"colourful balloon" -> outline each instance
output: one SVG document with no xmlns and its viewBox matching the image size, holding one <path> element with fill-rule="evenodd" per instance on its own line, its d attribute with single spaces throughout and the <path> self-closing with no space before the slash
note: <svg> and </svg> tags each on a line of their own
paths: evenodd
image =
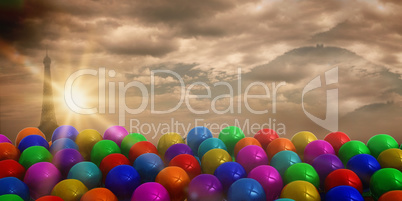
<svg viewBox="0 0 402 201">
<path fill-rule="evenodd" d="M 380 164 L 382 168 L 394 168 L 399 170 L 402 171 L 402 150 L 397 148 L 392 148 L 390 149 L 384 150 L 378 157 L 377 159 Z"/>
<path fill-rule="evenodd" d="M 245 147 L 249 145 L 255 145 L 261 147 L 261 145 L 258 140 L 252 137 L 246 137 L 242 139 L 237 142 L 234 149 L 234 156 L 237 157 L 238 152 Z"/>
<path fill-rule="evenodd" d="M 61 139 L 65 138 L 70 139 L 73 141 L 75 141 L 77 136 L 79 133 L 76 129 L 75 127 L 68 125 L 64 125 L 60 126 L 54 130 L 51 141 L 53 142 L 59 139 Z"/>
<path fill-rule="evenodd" d="M 99 166 L 102 160 L 108 155 L 115 153 L 121 153 L 119 146 L 113 141 L 109 140 L 101 140 L 94 145 L 91 152 L 91 161 L 94 163 L 98 166 Z"/>
<path fill-rule="evenodd" d="M 325 180 L 325 191 L 327 192 L 331 189 L 338 186 L 350 186 L 356 189 L 361 193 L 363 193 L 363 188 L 362 183 L 360 179 L 353 171 L 346 169 L 339 169 L 330 173 Z"/>
<path fill-rule="evenodd" d="M 291 165 L 302 162 L 299 156 L 295 152 L 291 151 L 281 151 L 274 155 L 270 162 L 270 165 L 276 169 L 280 174 L 283 178 L 285 172 Z"/>
<path fill-rule="evenodd" d="M 281 177 L 279 173 L 274 167 L 267 165 L 262 165 L 255 168 L 248 174 L 248 178 L 250 178 L 254 179 L 260 183 L 264 190 L 266 196 L 266 200 L 268 201 L 272 201 L 279 197 L 280 194 L 283 186 L 283 182 Z"/>
<path fill-rule="evenodd" d="M 193 156 L 188 154 L 182 154 L 175 157 L 170 161 L 169 166 L 176 166 L 181 168 L 186 171 L 186 172 L 190 178 L 191 181 L 192 179 L 200 174 L 201 174 L 201 168 L 200 164 L 197 159 Z"/>
<path fill-rule="evenodd" d="M 277 138 L 279 138 L 279 136 L 274 130 L 267 128 L 263 129 L 262 129 L 255 134 L 254 137 L 256 139 L 259 141 L 263 149 L 266 150 L 266 149 L 270 142 L 271 142 Z"/>
<path fill-rule="evenodd" d="M 41 136 L 46 139 L 46 137 L 38 128 L 34 127 L 28 127 L 23 129 L 17 134 L 17 136 L 15 142 L 15 146 L 18 147 L 21 140 L 27 136 L 32 135 L 37 135 Z"/>
<path fill-rule="evenodd" d="M 342 132 L 338 132 L 340 131 L 336 132 L 332 132 L 326 135 L 324 139 L 326 141 L 330 143 L 334 149 L 335 150 L 335 154 L 338 155 L 338 152 L 341 146 L 347 142 L 351 141 L 350 140 L 349 136 Z"/>
<path fill-rule="evenodd" d="M 28 186 L 20 180 L 14 177 L 7 177 L 0 179 L 0 197 L 1 195 L 10 194 L 14 194 L 20 197 L 25 201 L 29 201 L 30 200 L 30 196 Z"/>
<path fill-rule="evenodd" d="M 47 195 L 49 196 L 45 196 L 38 199 L 35 201 L 64 201 L 63 199 L 57 196 Z"/>
<path fill-rule="evenodd" d="M 84 194 L 88 191 L 87 187 L 80 181 L 75 179 L 67 179 L 59 182 L 53 189 L 51 193 L 51 195 L 57 196 L 61 198 L 65 201 L 79 201 Z"/>
<path fill-rule="evenodd" d="M 288 184 L 294 181 L 299 180 L 310 182 L 312 184 L 318 189 L 320 184 L 320 181 L 319 176 L 315 169 L 309 164 L 305 163 L 296 163 L 288 168 L 285 173 L 283 178 L 284 184 Z"/>
<path fill-rule="evenodd" d="M 162 201 L 170 201 L 170 197 L 168 191 L 161 184 L 154 182 L 149 182 L 147 183 L 141 184 L 134 192 L 132 196 L 131 201 L 143 201 L 147 200 Z"/>
<path fill-rule="evenodd" d="M 395 191 L 390 191 L 384 194 L 380 197 L 378 201 L 391 201 L 389 200 L 396 201 L 402 201 L 402 190 L 393 190 Z"/>
<path fill-rule="evenodd" d="M 22 152 L 27 148 L 33 146 L 42 146 L 46 148 L 47 149 L 49 149 L 49 144 L 42 136 L 36 135 L 29 135 L 31 136 L 27 136 L 21 140 L 18 146 L 18 150 L 19 148 L 20 152 Z"/>
<path fill-rule="evenodd" d="M 0 144 L 0 161 L 10 159 L 18 161 L 20 157 L 20 153 L 19 149 L 18 149 L 12 144 L 7 142 L 3 142 L 1 143 Z"/>
<path fill-rule="evenodd" d="M 375 158 L 378 158 L 379 154 L 384 151 L 391 148 L 398 148 L 399 146 L 395 139 L 391 136 L 386 134 L 378 134 L 380 135 L 376 135 L 370 138 L 367 143 L 367 146 L 371 153 Z"/>
<path fill-rule="evenodd" d="M 156 182 L 161 184 L 169 193 L 170 199 L 173 201 L 182 201 L 186 199 L 187 197 L 187 189 L 190 182 L 190 178 L 187 174 L 182 168 L 174 166 L 169 166 L 160 171 L 156 178 Z"/>
<path fill-rule="evenodd" d="M 84 161 L 76 164 L 71 168 L 68 174 L 67 178 L 70 179 L 75 179 L 81 181 L 88 189 L 92 189 L 97 187 L 100 186 L 102 179 L 102 173 L 98 167 L 94 163 L 86 161 Z"/>
<path fill-rule="evenodd" d="M 347 200 L 360 201 L 364 201 L 364 199 L 359 191 L 354 188 L 350 186 L 338 186 L 329 190 L 325 196 L 325 200 L 328 201 L 334 201 Z"/>
<path fill-rule="evenodd" d="M 74 149 L 65 149 L 58 151 L 54 156 L 52 162 L 60 171 L 64 178 L 65 177 L 66 177 L 73 166 L 78 163 L 84 161 L 84 159 L 78 151 Z"/>
<path fill-rule="evenodd" d="M 384 193 L 395 190 L 402 190 L 402 172 L 396 169 L 392 168 L 384 168 L 379 170 L 373 174 L 370 180 L 370 190 L 374 198 L 377 199 L 381 197 Z"/>
<path fill-rule="evenodd" d="M 319 193 L 314 185 L 306 181 L 297 180 L 299 181 L 294 181 L 286 185 L 283 189 L 280 196 L 282 198 L 288 198 L 293 199 L 297 201 L 320 201 L 321 199 Z"/>
<path fill-rule="evenodd" d="M 352 157 L 347 164 L 346 167 L 356 173 L 360 179 L 363 185 L 364 190 L 365 189 L 369 188 L 370 180 L 372 175 L 377 171 L 381 169 L 381 167 L 377 160 L 372 156 L 368 154 L 359 154 L 357 155 Z"/>
<path fill-rule="evenodd" d="M 215 170 L 214 175 L 218 178 L 222 185 L 224 193 L 225 192 L 227 192 L 232 184 L 236 181 L 242 178 L 246 178 L 247 174 L 245 170 L 239 163 L 235 162 L 227 162 L 222 164 Z"/>
<path fill-rule="evenodd" d="M 285 138 L 278 138 L 274 140 L 267 146 L 266 152 L 269 160 L 271 160 L 274 155 L 281 151 L 289 150 L 290 151 L 296 152 L 296 149 L 292 142 L 289 139 Z"/>
<path fill-rule="evenodd" d="M 237 162 L 243 166 L 247 173 L 248 173 L 253 169 L 258 166 L 263 165 L 268 165 L 268 160 L 267 156 L 265 152 L 260 146 L 254 145 L 249 145 L 240 150 L 237 156 L 236 161 Z"/>
<path fill-rule="evenodd" d="M 206 152 L 207 153 L 209 150 L 216 149 L 222 149 L 227 151 L 227 149 L 225 143 L 221 140 L 217 138 L 209 138 L 205 140 L 200 144 L 198 151 L 198 157 L 202 158 Z"/>
<path fill-rule="evenodd" d="M 118 201 L 118 199 L 109 189 L 105 188 L 95 188 L 91 190 L 90 190 L 87 192 L 82 196 L 80 201 Z"/>
<path fill-rule="evenodd" d="M 0 134 L 0 143 L 7 142 L 7 143 L 11 143 L 12 145 L 12 142 L 9 138 L 2 134 Z"/>
<path fill-rule="evenodd" d="M 335 152 L 331 144 L 326 141 L 322 140 L 316 140 L 314 141 L 313 141 L 306 146 L 304 152 L 304 162 L 311 164 L 312 164 L 313 160 L 320 155 L 327 154 L 335 154 Z"/>
<path fill-rule="evenodd" d="M 266 200 L 266 196 L 263 187 L 256 180 L 248 178 L 242 178 L 233 183 L 229 189 L 228 192 L 227 196 L 228 200 L 233 201 L 264 201 Z"/>
<path fill-rule="evenodd" d="M 164 159 L 164 156 L 167 149 L 171 146 L 175 144 L 179 144 L 180 143 L 184 144 L 184 142 L 183 137 L 176 133 L 167 133 L 163 135 L 161 135 L 163 136 L 159 139 L 157 147 L 159 155 Z"/>
<path fill-rule="evenodd" d="M 20 164 L 24 166 L 25 169 L 27 169 L 34 164 L 40 162 L 51 162 L 53 157 L 47 149 L 41 146 L 33 146 L 24 150 L 21 155 L 19 161 Z"/>
<path fill-rule="evenodd" d="M 162 160 L 157 154 L 151 153 L 147 153 L 138 157 L 135 161 L 133 166 L 138 172 L 141 178 L 141 182 L 143 183 L 148 182 L 154 182 L 156 177 L 160 171 L 164 168 L 164 164 Z"/>
<path fill-rule="evenodd" d="M 132 146 L 138 142 L 145 141 L 147 141 L 147 139 L 142 135 L 138 133 L 131 133 L 124 137 L 122 141 L 120 146 L 121 150 L 121 153 L 127 157 L 129 156 L 129 152 Z"/>
<path fill-rule="evenodd" d="M 37 199 L 43 196 L 49 195 L 56 184 L 61 181 L 62 177 L 61 173 L 60 172 L 52 163 L 46 162 L 40 162 L 31 166 L 27 171 L 25 177 L 23 181 L 28 186 L 30 190 L 30 194 L 32 198 Z"/>
<path fill-rule="evenodd" d="M 115 167 L 107 174 L 107 175 L 105 183 L 105 187 L 113 192 L 119 200 L 126 200 L 130 199 L 134 191 L 141 183 L 140 175 L 138 173 L 132 166 L 128 165 L 120 165 Z"/>
<path fill-rule="evenodd" d="M 63 149 L 74 149 L 79 150 L 78 145 L 72 140 L 68 138 L 62 138 L 54 141 L 50 147 L 49 151 L 54 155 L 59 151 Z"/>
<path fill-rule="evenodd" d="M 13 194 L 4 194 L 6 195 L 1 195 L 0 197 L 0 201 L 24 201 L 22 198 L 17 195 Z"/>
<path fill-rule="evenodd" d="M 0 161 L 0 179 L 6 177 L 15 177 L 21 180 L 23 180 L 25 173 L 25 168 L 20 164 L 16 161 L 11 159 L 6 159 L 8 160 L 4 160 Z"/>
<path fill-rule="evenodd" d="M 311 142 L 317 140 L 317 138 L 313 133 L 306 131 L 302 131 L 297 133 L 291 138 L 291 141 L 294 145 L 296 149 L 296 152 L 303 161 L 304 159 L 304 151 L 306 146 Z"/>
<path fill-rule="evenodd" d="M 193 153 L 191 149 L 188 145 L 184 144 L 175 144 L 171 146 L 166 150 L 164 157 L 164 160 L 167 165 L 175 156 L 182 154 L 188 154 L 193 155 Z"/>
<path fill-rule="evenodd" d="M 108 174 L 110 170 L 119 165 L 131 165 L 130 161 L 122 154 L 121 154 L 115 153 L 117 154 L 111 154 L 105 157 L 102 161 L 99 167 L 100 171 L 101 170 L 103 177 L 103 182 L 105 182 L 107 174 Z"/>
<path fill-rule="evenodd" d="M 188 188 L 188 201 L 222 201 L 223 197 L 223 190 L 222 185 L 218 179 L 213 175 L 207 174 L 202 174 L 200 175 L 199 175 L 193 179 L 191 181 Z"/>
<path fill-rule="evenodd" d="M 245 136 L 242 130 L 239 128 L 235 126 L 229 126 L 221 130 L 218 138 L 222 140 L 224 143 L 226 147 L 229 154 L 234 158 L 234 148 L 237 142 L 243 138 L 245 138 Z"/>
<path fill-rule="evenodd" d="M 197 126 L 199 127 L 193 127 L 195 128 L 191 129 L 187 135 L 187 143 L 190 148 L 195 155 L 198 155 L 198 149 L 201 143 L 205 140 L 213 137 L 211 132 L 208 128 L 201 126 Z"/>
<path fill-rule="evenodd" d="M 120 126 L 110 126 L 105 132 L 103 136 L 103 139 L 107 140 L 111 140 L 117 144 L 120 148 L 122 140 L 129 134 L 127 130 L 124 127 Z"/>
<path fill-rule="evenodd" d="M 345 166 L 352 157 L 359 154 L 370 154 L 370 151 L 364 143 L 359 141 L 351 140 L 353 141 L 346 142 L 339 150 L 338 155 L 341 160 L 344 164 Z"/>
<path fill-rule="evenodd" d="M 139 156 L 146 153 L 151 153 L 158 154 L 158 152 L 156 148 L 151 142 L 145 141 L 135 143 L 130 149 L 128 158 L 132 164 L 136 159 Z"/>
<path fill-rule="evenodd" d="M 202 157 L 202 158 L 201 164 L 202 172 L 206 174 L 214 174 L 214 172 L 218 166 L 219 167 L 222 163 L 228 162 L 233 160 L 232 159 L 228 152 L 222 149 L 213 149 L 209 151 Z"/>
<path fill-rule="evenodd" d="M 318 174 L 319 175 L 321 187 L 323 187 L 325 180 L 328 175 L 329 174 L 335 170 L 344 168 L 344 166 L 342 162 L 336 155 L 330 154 L 324 154 L 319 156 L 314 159 L 312 165 Z"/>
<path fill-rule="evenodd" d="M 99 132 L 93 129 L 87 129 L 82 131 L 77 135 L 77 136 L 75 141 L 79 148 L 79 150 L 84 159 L 84 160 L 89 161 L 90 159 L 92 149 L 94 145 L 98 142 L 102 140 L 102 137 Z"/>
</svg>

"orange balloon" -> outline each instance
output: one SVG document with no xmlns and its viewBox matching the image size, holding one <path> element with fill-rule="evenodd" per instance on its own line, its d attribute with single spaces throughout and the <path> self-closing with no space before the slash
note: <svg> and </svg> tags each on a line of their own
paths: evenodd
<svg viewBox="0 0 402 201">
<path fill-rule="evenodd" d="M 87 192 L 82 196 L 80 201 L 118 201 L 118 199 L 109 189 L 105 188 L 95 188 Z"/>
<path fill-rule="evenodd" d="M 0 143 L 0 160 L 3 160 L 10 159 L 14 160 L 18 162 L 19 161 L 20 153 L 19 149 L 15 146 L 10 143 L 6 142 L 2 142 L 4 143 Z"/>
<path fill-rule="evenodd" d="M 23 129 L 17 134 L 17 136 L 15 141 L 15 145 L 17 148 L 19 144 L 22 139 L 27 136 L 32 135 L 39 135 L 43 137 L 45 140 L 46 138 L 47 137 L 43 134 L 44 133 L 37 128 L 35 127 L 28 127 Z"/>
<path fill-rule="evenodd" d="M 402 201 L 402 190 L 392 190 L 394 191 L 390 191 L 384 194 L 380 197 L 378 201 Z"/>
<path fill-rule="evenodd" d="M 236 157 L 239 151 L 243 148 L 249 145 L 256 145 L 260 147 L 262 147 L 259 141 L 253 137 L 245 137 L 247 138 L 243 138 L 236 143 L 234 150 L 234 156 Z"/>
<path fill-rule="evenodd" d="M 296 152 L 296 149 L 292 142 L 289 139 L 285 138 L 278 138 L 274 140 L 268 145 L 266 150 L 267 154 L 269 160 L 271 160 L 273 156 L 277 153 L 281 151 L 287 150 L 291 151 Z"/>
<path fill-rule="evenodd" d="M 52 144 L 52 141 L 50 141 L 48 142 L 49 146 L 50 148 Z"/>
<path fill-rule="evenodd" d="M 165 187 L 169 194 L 172 201 L 184 201 L 187 197 L 187 189 L 190 182 L 190 179 L 186 172 L 181 168 L 176 166 L 169 166 L 160 171 L 157 176 L 155 181 Z"/>
</svg>

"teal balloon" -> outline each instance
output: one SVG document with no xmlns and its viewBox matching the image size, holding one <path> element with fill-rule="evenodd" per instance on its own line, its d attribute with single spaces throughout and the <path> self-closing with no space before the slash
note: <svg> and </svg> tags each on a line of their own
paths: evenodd
<svg viewBox="0 0 402 201">
<path fill-rule="evenodd" d="M 290 151 L 284 150 L 286 151 L 281 151 L 274 155 L 274 156 L 271 160 L 270 165 L 276 169 L 280 174 L 283 177 L 287 169 L 294 164 L 302 162 L 300 158 L 296 152 Z"/>
<path fill-rule="evenodd" d="M 203 156 L 203 155 L 209 151 L 209 150 L 216 149 L 222 149 L 226 151 L 227 151 L 227 148 L 223 141 L 217 138 L 210 138 L 205 140 L 200 144 L 200 145 L 198 149 L 198 156 L 201 160 Z"/>
<path fill-rule="evenodd" d="M 91 162 L 85 161 L 86 162 L 81 162 L 74 165 L 70 170 L 67 177 L 69 179 L 76 179 L 80 181 L 89 189 L 95 188 L 100 186 L 102 179 L 102 173 L 98 167 L 98 166 Z"/>
<path fill-rule="evenodd" d="M 222 140 L 225 144 L 227 148 L 228 153 L 233 157 L 231 158 L 236 158 L 232 156 L 234 156 L 234 148 L 237 142 L 242 139 L 246 137 L 245 136 L 242 130 L 239 128 L 235 126 L 231 126 L 224 128 L 220 133 L 218 138 Z"/>
</svg>

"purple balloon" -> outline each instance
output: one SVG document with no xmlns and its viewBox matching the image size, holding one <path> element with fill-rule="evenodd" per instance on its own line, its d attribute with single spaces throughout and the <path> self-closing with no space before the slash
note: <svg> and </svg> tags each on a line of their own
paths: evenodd
<svg viewBox="0 0 402 201">
<path fill-rule="evenodd" d="M 58 151 L 54 156 L 52 162 L 61 172 L 64 177 L 66 177 L 67 176 L 70 169 L 76 164 L 80 162 L 84 161 L 84 159 L 80 153 L 75 149 L 65 149 Z"/>
<path fill-rule="evenodd" d="M 28 186 L 30 190 L 30 194 L 32 198 L 37 199 L 40 197 L 50 194 L 54 186 L 62 179 L 60 171 L 51 163 L 47 162 L 40 162 L 35 164 L 28 168 L 25 175 L 24 179 L 24 183 Z"/>
<path fill-rule="evenodd" d="M 120 126 L 110 126 L 105 132 L 103 138 L 105 140 L 111 140 L 113 141 L 120 147 L 122 141 L 129 133 L 124 127 Z"/>
<path fill-rule="evenodd" d="M 2 134 L 0 134 L 0 143 L 7 142 L 7 143 L 11 143 L 12 144 L 11 140 L 4 135 Z"/>
<path fill-rule="evenodd" d="M 202 200 L 215 201 L 221 201 L 223 197 L 223 188 L 218 178 L 213 175 L 209 174 L 201 174 L 192 179 L 189 185 L 188 190 L 188 201 L 198 201 Z"/>
<path fill-rule="evenodd" d="M 188 145 L 184 144 L 173 144 L 175 145 L 171 145 L 166 151 L 164 156 L 164 160 L 166 164 L 169 164 L 170 160 L 171 160 L 176 156 L 180 155 L 181 154 L 186 154 L 193 155 L 193 153 L 191 149 Z"/>
<path fill-rule="evenodd" d="M 268 158 L 266 153 L 260 146 L 254 145 L 248 145 L 240 150 L 237 155 L 236 160 L 239 164 L 243 166 L 247 173 L 248 173 L 253 169 L 258 166 L 263 165 L 268 165 Z"/>
<path fill-rule="evenodd" d="M 313 161 L 317 156 L 325 154 L 334 154 L 335 156 L 335 152 L 332 146 L 329 142 L 322 140 L 316 140 L 311 142 L 305 147 L 304 154 L 304 162 L 309 163 L 307 164 L 312 164 Z"/>
<path fill-rule="evenodd" d="M 313 161 L 312 165 L 318 174 L 320 178 L 321 183 L 321 187 L 323 185 L 326 178 L 332 171 L 339 169 L 343 169 L 344 167 L 343 163 L 342 162 L 336 155 L 330 154 L 322 154 L 324 155 L 317 156 Z"/>
<path fill-rule="evenodd" d="M 281 176 L 277 170 L 273 167 L 268 165 L 262 165 L 257 167 L 250 171 L 248 178 L 251 178 L 256 180 L 260 183 L 263 188 L 265 192 L 267 201 L 272 201 L 278 198 L 281 193 L 282 188 L 283 186 L 283 182 Z"/>
<path fill-rule="evenodd" d="M 68 138 L 74 141 L 79 133 L 76 129 L 75 127 L 68 125 L 62 125 L 55 129 L 52 136 L 52 142 L 56 141 L 58 139 L 64 138 Z"/>
<path fill-rule="evenodd" d="M 170 201 L 170 197 L 168 192 L 161 184 L 154 182 L 146 182 L 148 183 L 144 183 L 138 187 L 137 187 L 132 196 L 131 201 L 142 201 L 146 200 L 163 201 Z"/>
</svg>

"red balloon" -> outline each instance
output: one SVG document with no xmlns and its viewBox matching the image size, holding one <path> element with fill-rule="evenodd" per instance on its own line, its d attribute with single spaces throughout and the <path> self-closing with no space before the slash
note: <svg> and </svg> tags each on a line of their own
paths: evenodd
<svg viewBox="0 0 402 201">
<path fill-rule="evenodd" d="M 134 163 L 135 159 L 139 156 L 146 153 L 153 153 L 158 155 L 158 151 L 157 149 L 151 142 L 147 141 L 141 141 L 136 143 L 130 148 L 129 153 L 129 159 L 131 163 Z"/>
<path fill-rule="evenodd" d="M 15 177 L 21 180 L 21 182 L 24 178 L 25 172 L 25 168 L 20 164 L 16 161 L 11 159 L 7 159 L 7 160 L 0 161 L 0 179 L 6 177 Z"/>
<path fill-rule="evenodd" d="M 396 201 L 402 201 L 402 190 L 394 190 L 383 194 L 379 199 L 378 201 L 391 201 L 389 200 Z"/>
<path fill-rule="evenodd" d="M 103 175 L 103 182 L 105 181 L 106 177 L 110 170 L 119 165 L 132 165 L 130 162 L 127 157 L 122 154 L 116 153 L 106 156 L 103 160 L 102 160 L 100 165 L 99 168 L 101 171 Z"/>
<path fill-rule="evenodd" d="M 325 136 L 324 140 L 330 143 L 334 149 L 336 154 L 337 156 L 338 154 L 338 152 L 341 146 L 347 142 L 351 140 L 350 139 L 347 134 L 337 131 L 339 132 L 332 132 Z"/>
<path fill-rule="evenodd" d="M 194 177 L 195 177 L 201 174 L 201 167 L 198 161 L 194 156 L 187 154 L 180 154 L 172 159 L 169 164 L 169 166 L 177 166 L 181 168 L 186 171 L 186 172 L 189 176 L 191 181 Z"/>
<path fill-rule="evenodd" d="M 326 178 L 325 181 L 325 191 L 327 192 L 334 187 L 344 185 L 350 186 L 356 188 L 361 194 L 363 191 L 363 186 L 361 181 L 359 177 L 352 171 L 348 169 L 337 169 L 329 174 Z"/>
<path fill-rule="evenodd" d="M 18 161 L 20 156 L 20 152 L 18 148 L 12 144 L 7 142 L 2 142 L 4 143 L 0 143 L 0 162 L 1 160 L 12 159 Z"/>
<path fill-rule="evenodd" d="M 38 199 L 35 201 L 64 201 L 63 199 L 57 196 L 47 195 L 49 196 L 45 196 Z"/>
<path fill-rule="evenodd" d="M 254 136 L 254 138 L 255 138 L 259 141 L 261 145 L 264 150 L 267 148 L 268 144 L 277 138 L 279 138 L 279 136 L 275 131 L 271 129 L 266 128 L 257 132 Z"/>
</svg>

